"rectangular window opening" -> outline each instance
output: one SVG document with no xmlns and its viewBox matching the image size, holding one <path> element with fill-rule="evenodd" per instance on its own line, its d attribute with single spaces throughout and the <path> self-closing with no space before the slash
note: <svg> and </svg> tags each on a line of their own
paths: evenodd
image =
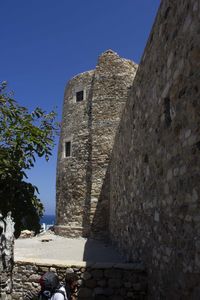
<svg viewBox="0 0 200 300">
<path fill-rule="evenodd" d="M 172 121 L 171 117 L 170 108 L 171 110 L 170 105 L 170 100 L 169 98 L 165 98 L 164 101 L 164 108 L 165 122 L 167 127 L 168 127 L 170 126 Z"/>
<path fill-rule="evenodd" d="M 71 141 L 67 141 L 66 143 L 65 141 L 65 157 L 70 157 L 71 155 Z"/>
<path fill-rule="evenodd" d="M 84 91 L 82 90 L 83 91 L 76 92 L 76 102 L 78 102 L 83 101 L 84 97 Z"/>
</svg>

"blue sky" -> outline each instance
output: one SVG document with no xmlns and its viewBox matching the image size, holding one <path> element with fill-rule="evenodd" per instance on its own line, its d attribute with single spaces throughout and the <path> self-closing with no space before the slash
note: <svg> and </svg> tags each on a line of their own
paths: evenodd
<svg viewBox="0 0 200 300">
<path fill-rule="evenodd" d="M 94 69 L 99 55 L 107 49 L 113 49 L 121 56 L 139 63 L 160 3 L 160 0 L 17 0 L 3 0 L 1 4 L 0 31 L 0 81 L 6 80 L 10 89 L 14 91 L 16 100 L 31 110 L 37 106 L 49 111 L 57 107 L 59 122 L 61 119 L 64 88 L 70 77 L 87 70 Z M 53 150 L 53 157 L 48 163 L 43 160 L 38 160 L 34 169 L 29 172 L 29 181 L 39 187 L 40 197 L 45 206 L 47 215 L 55 212 L 55 193 L 56 171 L 57 147 Z"/>
</svg>

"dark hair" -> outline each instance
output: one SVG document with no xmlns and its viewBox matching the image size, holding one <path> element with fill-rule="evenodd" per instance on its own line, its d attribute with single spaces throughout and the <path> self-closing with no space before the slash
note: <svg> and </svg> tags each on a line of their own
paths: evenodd
<svg viewBox="0 0 200 300">
<path fill-rule="evenodd" d="M 41 277 L 39 282 L 40 282 L 41 287 L 44 291 L 46 289 L 48 290 L 52 290 L 56 289 L 59 285 L 59 279 L 57 275 L 53 272 L 47 271 L 49 272 L 47 272 Z"/>
<path fill-rule="evenodd" d="M 70 285 L 72 283 L 76 282 L 78 279 L 78 275 L 75 273 L 66 273 L 65 278 L 65 282 Z"/>
</svg>

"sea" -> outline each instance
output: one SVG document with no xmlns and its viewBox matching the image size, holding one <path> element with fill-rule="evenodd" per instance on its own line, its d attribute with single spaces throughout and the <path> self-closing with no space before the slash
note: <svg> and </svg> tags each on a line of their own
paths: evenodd
<svg viewBox="0 0 200 300">
<path fill-rule="evenodd" d="M 55 223 L 55 215 L 43 215 L 43 216 L 40 220 L 40 224 L 42 225 L 43 224 L 50 225 L 54 225 Z"/>
</svg>

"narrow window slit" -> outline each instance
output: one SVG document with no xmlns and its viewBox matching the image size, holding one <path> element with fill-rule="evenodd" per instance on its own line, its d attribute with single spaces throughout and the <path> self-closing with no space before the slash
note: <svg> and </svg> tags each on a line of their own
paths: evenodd
<svg viewBox="0 0 200 300">
<path fill-rule="evenodd" d="M 170 100 L 169 98 L 165 98 L 164 101 L 164 108 L 165 122 L 167 127 L 168 127 L 170 126 L 172 121 L 170 111 Z"/>
<path fill-rule="evenodd" d="M 78 102 L 83 101 L 84 97 L 84 91 L 82 90 L 83 91 L 76 92 L 76 102 Z"/>
<path fill-rule="evenodd" d="M 65 157 L 70 157 L 71 155 L 71 141 L 67 141 L 66 143 L 65 141 Z"/>
</svg>

